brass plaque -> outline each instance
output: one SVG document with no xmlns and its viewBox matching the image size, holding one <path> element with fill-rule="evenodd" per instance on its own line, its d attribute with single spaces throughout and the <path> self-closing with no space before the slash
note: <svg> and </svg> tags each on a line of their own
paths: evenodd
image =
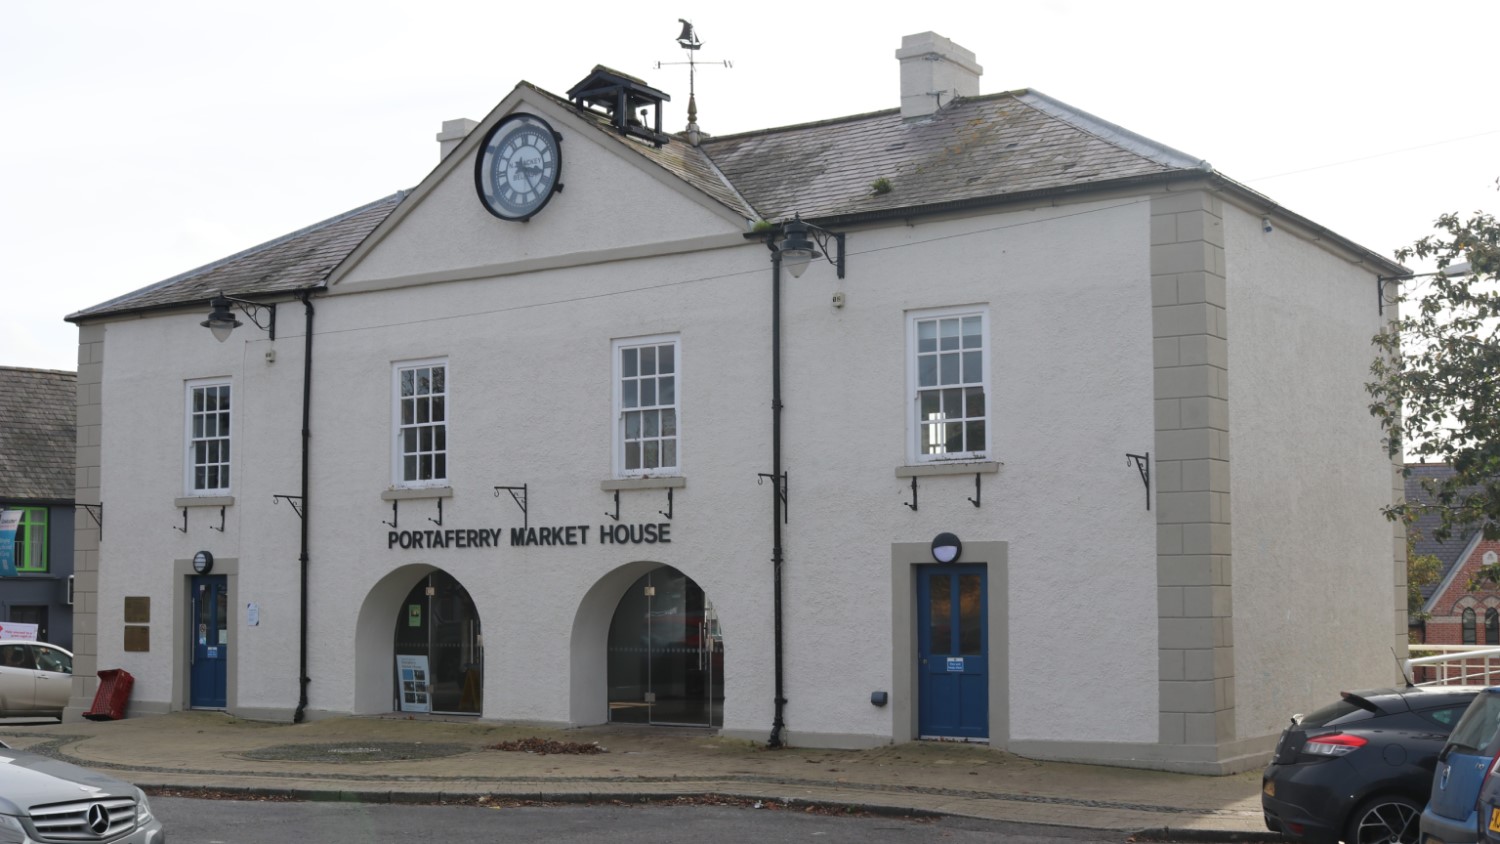
<svg viewBox="0 0 1500 844">
<path fill-rule="evenodd" d="M 127 624 L 145 624 L 150 623 L 150 596 L 143 597 L 124 597 L 124 619 Z"/>
<path fill-rule="evenodd" d="M 144 626 L 126 625 L 124 629 L 124 651 L 129 652 L 150 652 L 149 633 L 149 627 Z"/>
</svg>

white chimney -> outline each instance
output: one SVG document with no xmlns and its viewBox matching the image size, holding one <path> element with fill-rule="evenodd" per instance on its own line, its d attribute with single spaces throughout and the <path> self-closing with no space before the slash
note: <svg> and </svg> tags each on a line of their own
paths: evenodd
<svg viewBox="0 0 1500 844">
<path fill-rule="evenodd" d="M 441 131 L 435 136 L 440 145 L 440 160 L 446 158 L 449 153 L 460 144 L 465 137 L 479 124 L 475 121 L 465 118 L 443 121 Z"/>
<path fill-rule="evenodd" d="M 900 63 L 901 75 L 901 111 L 903 119 L 915 119 L 930 115 L 956 97 L 978 96 L 982 69 L 976 62 L 976 54 L 931 31 L 903 37 L 901 47 L 895 54 Z"/>
</svg>

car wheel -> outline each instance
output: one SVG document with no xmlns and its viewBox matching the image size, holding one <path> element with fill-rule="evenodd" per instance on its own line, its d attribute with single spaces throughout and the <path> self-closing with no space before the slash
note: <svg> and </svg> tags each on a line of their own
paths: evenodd
<svg viewBox="0 0 1500 844">
<path fill-rule="evenodd" d="M 1373 798 L 1362 803 L 1351 816 L 1344 839 L 1347 844 L 1416 844 L 1419 837 L 1419 821 L 1422 809 L 1420 805 L 1408 798 L 1397 795 L 1388 795 Z"/>
</svg>

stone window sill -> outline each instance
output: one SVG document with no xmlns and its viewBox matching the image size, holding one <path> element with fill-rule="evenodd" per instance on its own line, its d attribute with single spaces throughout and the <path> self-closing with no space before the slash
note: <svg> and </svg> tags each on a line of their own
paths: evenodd
<svg viewBox="0 0 1500 844">
<path fill-rule="evenodd" d="M 921 464 L 895 467 L 895 476 L 900 478 L 997 473 L 1002 463 L 995 461 L 974 461 L 968 462 L 952 461 Z"/>
<path fill-rule="evenodd" d="M 685 487 L 686 479 L 682 476 L 670 476 L 666 477 L 653 477 L 613 479 L 603 481 L 599 484 L 602 491 L 654 489 L 672 489 Z"/>
<path fill-rule="evenodd" d="M 412 500 L 446 498 L 453 497 L 453 488 L 449 486 L 441 487 L 411 488 L 399 488 L 387 489 L 381 493 L 381 500 L 387 501 Z"/>
<path fill-rule="evenodd" d="M 174 503 L 174 508 L 207 507 L 222 507 L 233 506 L 235 502 L 234 496 L 203 496 L 175 498 Z"/>
</svg>

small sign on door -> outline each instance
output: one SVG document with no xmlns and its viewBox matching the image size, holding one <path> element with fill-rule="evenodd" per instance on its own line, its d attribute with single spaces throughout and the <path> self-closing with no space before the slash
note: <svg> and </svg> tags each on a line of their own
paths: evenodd
<svg viewBox="0 0 1500 844">
<path fill-rule="evenodd" d="M 965 659 L 962 657 L 950 657 L 946 659 L 946 667 L 948 672 L 963 672 L 965 669 Z"/>
</svg>

